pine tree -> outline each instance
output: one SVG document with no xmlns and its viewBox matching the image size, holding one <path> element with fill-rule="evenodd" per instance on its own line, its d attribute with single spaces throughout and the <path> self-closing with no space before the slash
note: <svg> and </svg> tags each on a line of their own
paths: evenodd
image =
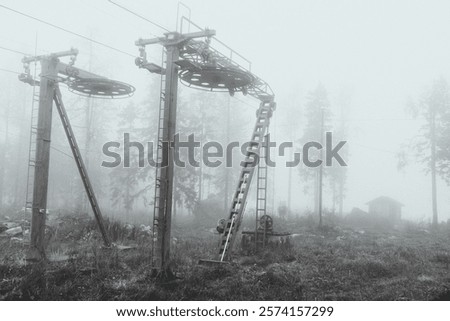
<svg viewBox="0 0 450 321">
<path fill-rule="evenodd" d="M 435 80 L 430 90 L 426 91 L 419 100 L 418 102 L 411 102 L 409 105 L 410 112 L 416 117 L 420 115 L 424 121 L 420 135 L 416 137 L 410 147 L 415 152 L 415 156 L 425 167 L 425 172 L 430 173 L 431 179 L 432 207 L 432 225 L 436 228 L 438 224 L 437 176 L 439 176 L 450 184 L 450 142 L 449 138 L 450 130 L 450 93 L 447 81 L 443 77 Z M 399 155 L 399 168 L 404 166 L 409 162 L 403 150 Z"/>
<path fill-rule="evenodd" d="M 327 91 L 323 85 L 319 84 L 316 89 L 308 93 L 305 108 L 305 116 L 306 120 L 303 134 L 300 140 L 300 146 L 312 141 L 323 143 L 324 132 L 331 130 L 329 125 L 331 114 Z M 301 177 L 305 183 L 312 183 L 314 192 L 314 204 L 315 212 L 320 214 L 321 200 L 321 185 L 320 174 L 325 178 L 328 174 L 328 170 L 320 167 L 312 168 L 302 166 L 298 168 Z M 309 151 L 309 160 L 314 161 L 321 157 L 321 152 L 316 149 L 312 148 Z M 311 185 L 305 184 L 306 191 L 311 188 Z M 318 218 L 321 225 L 321 217 Z"/>
<path fill-rule="evenodd" d="M 347 167 L 334 164 L 328 170 L 330 187 L 332 191 L 332 200 L 333 204 L 332 209 L 334 215 L 336 212 L 336 206 L 338 206 L 338 213 L 341 218 L 343 214 L 343 203 L 345 198 L 345 194 L 347 178 Z M 349 112 L 350 104 L 350 97 L 348 93 L 342 92 L 339 97 L 338 102 L 340 110 L 340 117 L 335 129 L 333 131 L 333 141 L 344 141 L 348 139 L 348 127 L 345 114 L 346 116 Z M 349 155 L 347 148 L 343 148 L 340 153 L 345 161 Z"/>
</svg>

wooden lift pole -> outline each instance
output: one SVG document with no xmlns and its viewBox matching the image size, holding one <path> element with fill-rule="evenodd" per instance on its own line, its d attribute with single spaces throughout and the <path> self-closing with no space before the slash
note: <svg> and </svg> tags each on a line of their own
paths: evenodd
<svg viewBox="0 0 450 321">
<path fill-rule="evenodd" d="M 174 149 L 170 146 L 174 141 L 176 130 L 177 97 L 178 87 L 178 75 L 180 60 L 180 50 L 187 41 L 196 38 L 213 36 L 215 32 L 210 30 L 185 34 L 181 34 L 177 32 L 169 32 L 163 37 L 151 39 L 140 39 L 135 43 L 140 49 L 142 56 L 136 60 L 138 66 L 147 70 L 161 75 L 160 111 L 159 112 L 157 158 L 155 181 L 155 191 L 153 221 L 152 267 L 153 273 L 161 277 L 170 277 L 172 273 L 170 269 L 170 245 L 174 182 Z M 150 44 L 161 44 L 164 48 L 162 66 L 146 62 L 145 46 Z"/>
<path fill-rule="evenodd" d="M 214 37 L 216 31 L 202 28 L 183 16 L 181 22 L 186 21 L 201 31 L 190 33 L 168 32 L 162 37 L 150 39 L 139 39 L 134 43 L 139 47 L 140 55 L 135 61 L 138 67 L 161 75 L 161 86 L 155 188 L 153 228 L 152 257 L 153 270 L 160 274 L 170 276 L 169 262 L 171 217 L 173 185 L 173 150 L 169 147 L 172 142 L 176 124 L 176 101 L 178 76 L 182 83 L 190 87 L 210 91 L 227 92 L 232 96 L 237 92 L 250 95 L 260 100 L 261 104 L 257 114 L 257 121 L 252 137 L 250 147 L 246 154 L 245 165 L 241 172 L 240 179 L 232 203 L 221 237 L 219 260 L 223 261 L 227 259 L 238 231 L 254 170 L 254 163 L 257 157 L 273 111 L 276 106 L 273 93 L 269 85 L 251 72 L 251 62 Z M 147 62 L 145 46 L 152 44 L 160 44 L 164 47 L 162 66 Z M 211 45 L 212 40 L 229 54 L 225 55 Z M 241 63 L 234 61 L 232 57 L 237 57 Z M 195 38 L 206 38 L 204 41 Z M 241 66 L 243 62 L 247 67 Z"/>
<path fill-rule="evenodd" d="M 167 166 L 161 166 L 159 179 L 160 189 L 159 206 L 156 212 L 155 223 L 158 230 L 157 233 L 154 255 L 154 269 L 165 274 L 170 274 L 169 262 L 170 258 L 170 245 L 173 195 L 174 183 L 173 185 L 174 169 L 174 149 L 168 146 L 168 142 L 172 143 L 176 131 L 177 96 L 178 86 L 178 67 L 175 63 L 179 58 L 179 51 L 178 44 L 165 46 L 166 54 L 166 58 L 164 100 L 163 104 L 164 108 L 162 123 L 162 130 L 163 134 L 159 143 L 163 143 L 162 164 Z"/>
<path fill-rule="evenodd" d="M 106 247 L 110 247 L 112 244 L 105 227 L 102 215 L 84 164 L 61 97 L 58 82 L 65 82 L 71 90 L 87 96 L 112 98 L 120 96 L 130 96 L 134 91 L 134 87 L 127 84 L 105 78 L 72 66 L 79 51 L 71 48 L 71 50 L 42 56 L 26 57 L 22 60 L 26 73 L 19 75 L 19 80 L 34 86 L 40 86 L 38 116 L 35 132 L 33 123 L 31 133 L 36 133 L 36 152 L 33 160 L 32 156 L 31 143 L 29 155 L 29 173 L 34 171 L 33 180 L 32 217 L 30 250 L 28 254 L 28 261 L 39 261 L 45 258 L 45 234 L 47 199 L 52 121 L 52 106 L 54 100 L 56 105 L 77 166 Z M 34 81 L 29 72 L 29 62 L 41 62 L 40 81 Z M 65 64 L 59 61 L 59 57 L 71 56 L 71 64 Z M 37 102 L 37 96 L 32 98 Z M 65 75 L 62 79 L 59 74 Z"/>
<path fill-rule="evenodd" d="M 40 78 L 40 94 L 37 129 L 36 154 L 32 210 L 31 239 L 29 260 L 39 260 L 45 257 L 45 246 L 44 242 L 46 219 L 47 198 L 49 169 L 51 133 L 52 119 L 52 108 L 54 91 L 57 77 L 57 58 L 42 60 L 41 64 L 42 68 Z"/>
</svg>

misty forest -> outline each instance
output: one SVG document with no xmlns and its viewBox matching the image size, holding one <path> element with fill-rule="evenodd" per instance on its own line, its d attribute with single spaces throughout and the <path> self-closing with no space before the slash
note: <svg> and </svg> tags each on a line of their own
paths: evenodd
<svg viewBox="0 0 450 321">
<path fill-rule="evenodd" d="M 0 300 L 450 300 L 450 19 L 450 4 L 444 1 L 233 1 L 133 1 L 38 1 L 5 1 L 0 3 L 0 257 Z M 177 148 L 193 138 L 196 148 Z"/>
</svg>

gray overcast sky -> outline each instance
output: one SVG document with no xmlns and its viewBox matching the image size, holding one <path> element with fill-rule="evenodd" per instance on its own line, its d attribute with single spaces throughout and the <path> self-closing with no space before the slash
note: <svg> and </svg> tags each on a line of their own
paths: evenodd
<svg viewBox="0 0 450 321">
<path fill-rule="evenodd" d="M 351 114 L 347 115 L 351 126 L 348 197 L 346 201 L 347 210 L 357 205 L 365 210 L 365 202 L 380 195 L 392 196 L 405 204 L 404 212 L 412 218 L 418 219 L 431 217 L 429 179 L 415 164 L 398 173 L 395 153 L 401 144 L 417 134 L 418 122 L 404 112 L 408 97 L 417 98 L 440 75 L 450 80 L 450 1 L 335 1 L 289 1 L 285 0 L 273 1 L 250 0 L 206 1 L 184 0 L 192 10 L 192 19 L 201 26 L 215 29 L 219 38 L 252 61 L 255 72 L 270 83 L 276 94 L 278 103 L 277 124 L 283 124 L 283 107 L 291 103 L 292 96 L 298 97 L 298 104 L 303 105 L 305 94 L 320 82 L 328 89 L 332 104 L 343 90 L 352 94 Z M 104 0 L 44 0 L 38 1 L 4 0 L 0 3 L 108 44 L 134 55 L 137 51 L 133 41 L 140 37 L 151 37 L 162 34 L 162 30 L 116 7 Z M 52 28 L 0 8 L 0 45 L 28 52 L 34 52 L 36 33 L 39 53 L 65 50 L 73 46 L 81 50 L 77 65 L 87 67 L 90 44 L 80 38 Z M 93 44 L 92 49 L 96 57 L 93 69 L 107 70 L 107 76 L 132 83 L 137 89 L 136 99 L 140 99 L 145 91 L 147 75 L 135 67 L 133 58 Z M 175 28 L 177 1 L 117 0 L 117 2 L 172 30 Z M 450 189 L 441 182 L 439 194 L 440 219 L 450 219 Z M 0 51 L 0 67 L 21 71 L 20 56 Z M 279 170 L 277 197 L 282 201 L 287 171 Z M 150 52 L 157 62 L 159 49 L 155 46 Z M 298 198 L 298 206 L 304 206 Z"/>
</svg>

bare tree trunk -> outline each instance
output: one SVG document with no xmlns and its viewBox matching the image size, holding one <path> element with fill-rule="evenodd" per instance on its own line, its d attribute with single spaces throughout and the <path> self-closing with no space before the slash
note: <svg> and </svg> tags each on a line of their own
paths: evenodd
<svg viewBox="0 0 450 321">
<path fill-rule="evenodd" d="M 339 188 L 339 215 L 342 219 L 343 213 L 343 209 L 344 191 L 344 178 L 342 177 L 340 181 Z"/>
<path fill-rule="evenodd" d="M 318 199 L 319 205 L 318 203 L 319 221 L 319 227 L 323 226 L 322 225 L 322 216 L 323 196 L 323 163 L 322 163 L 319 168 L 319 184 L 318 195 Z M 324 109 L 322 109 L 321 124 L 321 141 L 322 147 L 324 144 L 323 140 L 324 122 Z M 320 151 L 320 158 L 323 162 L 323 147 Z"/>
<path fill-rule="evenodd" d="M 336 184 L 333 180 L 332 186 L 333 196 L 332 213 L 334 216 L 336 212 L 337 197 L 336 186 Z"/>
<path fill-rule="evenodd" d="M 201 202 L 203 198 L 203 161 L 200 162 L 199 175 L 199 180 L 198 197 L 198 201 Z M 204 142 L 204 124 L 205 118 L 204 120 L 205 113 L 204 115 L 204 110 L 202 107 L 201 114 L 202 112 L 201 121 L 201 131 L 200 135 L 201 143 L 202 145 Z M 200 157 L 201 161 L 203 157 L 202 151 L 202 148 L 200 148 Z"/>
<path fill-rule="evenodd" d="M 14 207 L 19 207 L 23 202 L 23 198 L 26 192 L 23 190 L 24 182 L 21 178 L 24 178 L 23 173 L 26 173 L 23 168 L 23 163 L 19 160 L 23 160 L 25 157 L 25 149 L 23 148 L 26 144 L 23 143 L 26 141 L 27 115 L 26 117 L 27 105 L 27 101 L 26 97 L 28 92 L 25 87 L 22 92 L 22 107 L 20 113 L 21 120 L 20 125 L 20 129 L 19 142 L 16 149 L 16 159 L 18 160 L 16 163 L 16 171 L 14 183 Z"/>
<path fill-rule="evenodd" d="M 288 178 L 288 190 L 287 207 L 288 215 L 290 218 L 291 212 L 291 207 L 292 185 L 292 167 L 293 166 L 289 167 Z M 290 155 L 290 159 L 293 159 L 293 151 L 291 148 Z"/>
<path fill-rule="evenodd" d="M 315 172 L 314 183 L 314 212 L 317 216 L 318 214 L 318 207 L 319 201 L 318 203 L 319 185 L 319 172 L 316 168 Z"/>
<path fill-rule="evenodd" d="M 85 149 L 85 153 L 84 158 L 86 169 L 89 170 L 90 158 L 90 153 L 92 133 L 93 108 L 92 104 L 92 100 L 93 99 L 89 98 L 88 99 L 85 118 L 86 122 L 86 130 Z M 83 193 L 82 200 L 82 206 L 81 208 L 83 212 L 87 213 L 89 210 L 89 203 L 87 198 L 87 194 Z"/>
<path fill-rule="evenodd" d="M 200 202 L 202 201 L 203 187 L 203 165 L 201 161 L 199 169 L 199 176 L 198 197 L 198 201 Z"/>
<path fill-rule="evenodd" d="M 228 199 L 229 189 L 229 183 L 230 169 L 228 168 L 226 162 L 224 167 L 225 173 L 225 180 L 224 201 L 224 212 L 227 213 L 229 205 L 228 203 L 229 197 Z M 231 100 L 229 96 L 228 99 L 227 109 L 226 130 L 226 141 L 227 147 L 230 142 L 230 108 Z"/>
<path fill-rule="evenodd" d="M 293 168 L 294 167 L 290 166 L 288 176 L 289 174 L 288 181 L 288 201 L 287 199 L 288 214 L 291 215 L 292 211 L 292 184 Z M 293 117 L 291 117 L 290 120 L 289 129 L 291 142 L 295 142 L 296 136 L 297 120 Z M 291 148 L 289 158 L 290 156 L 290 160 L 294 160 L 294 148 Z"/>
<path fill-rule="evenodd" d="M 3 207 L 4 203 L 4 189 L 5 185 L 4 183 L 5 179 L 6 157 L 7 152 L 8 154 L 9 136 L 9 111 L 10 113 L 9 98 L 6 104 L 5 119 L 5 139 L 3 149 L 1 153 L 0 166 L 0 209 Z"/>
<path fill-rule="evenodd" d="M 438 222 L 437 198 L 436 170 L 436 144 L 435 121 L 435 113 L 432 108 L 430 124 L 431 148 L 431 158 L 430 162 L 431 170 L 432 195 L 432 208 L 433 212 L 432 223 L 433 228 L 437 228 Z"/>
<path fill-rule="evenodd" d="M 130 187 L 130 182 L 131 176 L 130 171 L 128 171 L 127 176 L 127 183 L 125 189 L 126 187 L 126 193 L 125 198 L 126 196 L 125 205 L 125 209 L 127 223 L 129 221 L 130 211 L 131 206 Z"/>
<path fill-rule="evenodd" d="M 228 199 L 229 189 L 229 167 L 228 169 L 225 165 L 224 169 L 225 171 L 225 179 L 224 196 L 224 212 L 226 212 L 227 211 L 229 206 L 230 206 L 228 203 L 229 197 Z"/>
<path fill-rule="evenodd" d="M 274 215 L 277 211 L 275 201 L 276 203 L 276 167 L 272 167 L 270 172 L 269 167 L 267 176 L 269 176 L 269 173 L 272 172 L 271 179 L 272 177 L 271 186 L 272 184 L 271 193 L 271 202 L 272 212 Z M 272 125 L 273 130 L 270 130 L 269 135 L 274 142 L 277 137 L 276 135 L 277 123 L 277 114 L 275 113 L 273 117 L 273 127 Z M 269 147 L 267 150 L 268 154 L 269 152 Z M 273 156 L 272 154 L 271 157 Z"/>
</svg>

